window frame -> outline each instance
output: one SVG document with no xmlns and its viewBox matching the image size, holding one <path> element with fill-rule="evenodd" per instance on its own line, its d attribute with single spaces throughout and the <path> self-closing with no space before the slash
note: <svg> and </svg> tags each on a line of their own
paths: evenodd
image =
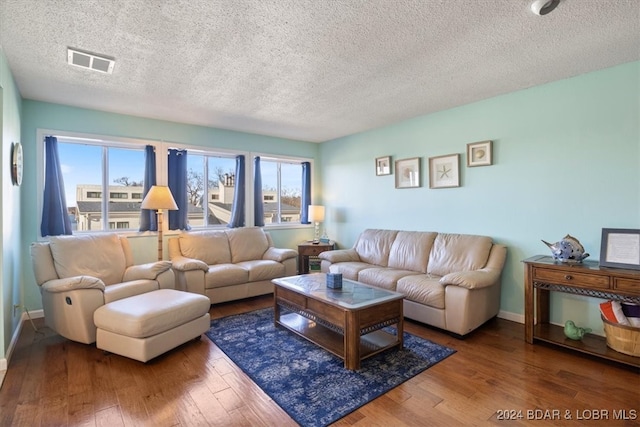
<svg viewBox="0 0 640 427">
<path fill-rule="evenodd" d="M 245 205 L 245 227 L 252 227 L 254 222 L 253 171 L 254 173 L 253 159 L 258 156 L 265 160 L 295 163 L 309 162 L 311 166 L 311 176 L 314 177 L 314 159 L 310 158 L 244 150 L 235 150 L 210 146 L 202 146 L 185 143 L 123 137 L 118 136 L 38 128 L 36 132 L 36 163 L 40 166 L 36 168 L 36 188 L 37 194 L 36 207 L 37 211 L 36 220 L 39 240 L 48 240 L 40 235 L 40 226 L 42 218 L 45 166 L 44 137 L 49 135 L 71 140 L 76 139 L 81 140 L 85 143 L 94 143 L 98 146 L 120 148 L 131 148 L 137 146 L 143 148 L 147 145 L 153 146 L 156 152 L 156 175 L 157 185 L 168 185 L 168 149 L 186 149 L 188 154 L 196 154 L 214 156 L 230 156 L 245 155 L 245 192 L 246 196 Z M 155 231 L 142 232 L 131 229 L 123 231 L 105 229 L 78 232 L 83 234 L 117 232 L 122 235 L 132 236 L 156 235 Z M 265 224 L 264 229 L 285 229 L 308 228 L 313 226 L 299 222 L 282 222 Z M 192 227 L 192 230 L 225 229 L 227 225 L 209 225 L 205 226 Z M 163 233 L 169 235 L 178 235 L 182 230 L 168 230 L 168 221 L 163 221 L 164 228 Z M 315 186 L 312 178 L 312 201 Z"/>
</svg>

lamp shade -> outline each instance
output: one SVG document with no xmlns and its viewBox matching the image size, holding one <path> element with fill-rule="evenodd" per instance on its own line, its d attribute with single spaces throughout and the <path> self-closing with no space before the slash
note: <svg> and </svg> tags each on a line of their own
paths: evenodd
<svg viewBox="0 0 640 427">
<path fill-rule="evenodd" d="M 140 205 L 142 209 L 148 209 L 157 210 L 161 209 L 174 210 L 179 210 L 168 186 L 152 186 Z"/>
<path fill-rule="evenodd" d="M 323 222 L 325 217 L 325 207 L 320 205 L 309 205 L 308 208 L 308 220 L 311 222 Z"/>
</svg>

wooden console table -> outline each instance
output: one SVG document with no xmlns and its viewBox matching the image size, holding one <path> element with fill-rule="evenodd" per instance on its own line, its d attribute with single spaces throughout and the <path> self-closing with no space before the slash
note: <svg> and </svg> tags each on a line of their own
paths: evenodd
<svg viewBox="0 0 640 427">
<path fill-rule="evenodd" d="M 550 292 L 560 292 L 610 300 L 640 304 L 640 271 L 600 267 L 597 261 L 585 261 L 580 264 L 569 264 L 554 261 L 552 257 L 539 255 L 524 260 L 525 266 L 525 340 L 532 345 L 535 340 L 542 341 L 634 367 L 640 368 L 640 358 L 627 355 L 608 348 L 604 337 L 588 334 L 580 341 L 572 340 L 565 337 L 563 327 L 549 324 L 550 310 Z"/>
</svg>

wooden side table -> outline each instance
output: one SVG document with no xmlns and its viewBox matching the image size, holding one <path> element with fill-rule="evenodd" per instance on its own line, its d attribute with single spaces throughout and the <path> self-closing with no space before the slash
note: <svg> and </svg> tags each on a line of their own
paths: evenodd
<svg viewBox="0 0 640 427">
<path fill-rule="evenodd" d="M 309 268 L 309 258 L 318 256 L 322 252 L 332 250 L 335 248 L 335 242 L 331 241 L 328 243 L 324 243 L 320 242 L 315 244 L 309 241 L 298 244 L 298 274 L 308 274 L 310 269 Z"/>
<path fill-rule="evenodd" d="M 551 257 L 539 255 L 524 260 L 525 266 L 524 286 L 525 290 L 525 342 L 532 344 L 536 341 L 545 342 L 637 368 L 640 368 L 640 358 L 620 353 L 607 347 L 605 338 L 588 333 L 582 340 L 576 341 L 564 337 L 563 327 L 550 324 L 550 292 L 557 292 L 580 295 L 595 298 L 640 304 L 640 271 L 609 268 L 601 268 L 597 262 L 588 260 L 578 264 L 568 264 L 557 262 Z"/>
</svg>

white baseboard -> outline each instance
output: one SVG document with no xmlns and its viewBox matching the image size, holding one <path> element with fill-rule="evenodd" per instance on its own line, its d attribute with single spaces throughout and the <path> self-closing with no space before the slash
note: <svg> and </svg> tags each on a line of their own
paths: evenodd
<svg viewBox="0 0 640 427">
<path fill-rule="evenodd" d="M 6 358 L 0 359 L 0 371 L 7 370 L 11 357 L 23 328 L 25 323 L 25 322 L 29 321 L 29 317 L 32 319 L 40 318 L 44 318 L 44 313 L 42 309 L 40 309 L 22 313 L 18 326 L 15 330 L 8 348 L 6 354 Z"/>
<path fill-rule="evenodd" d="M 519 323 L 524 324 L 524 315 L 505 311 L 500 310 L 497 316 L 499 318 Z"/>
</svg>

